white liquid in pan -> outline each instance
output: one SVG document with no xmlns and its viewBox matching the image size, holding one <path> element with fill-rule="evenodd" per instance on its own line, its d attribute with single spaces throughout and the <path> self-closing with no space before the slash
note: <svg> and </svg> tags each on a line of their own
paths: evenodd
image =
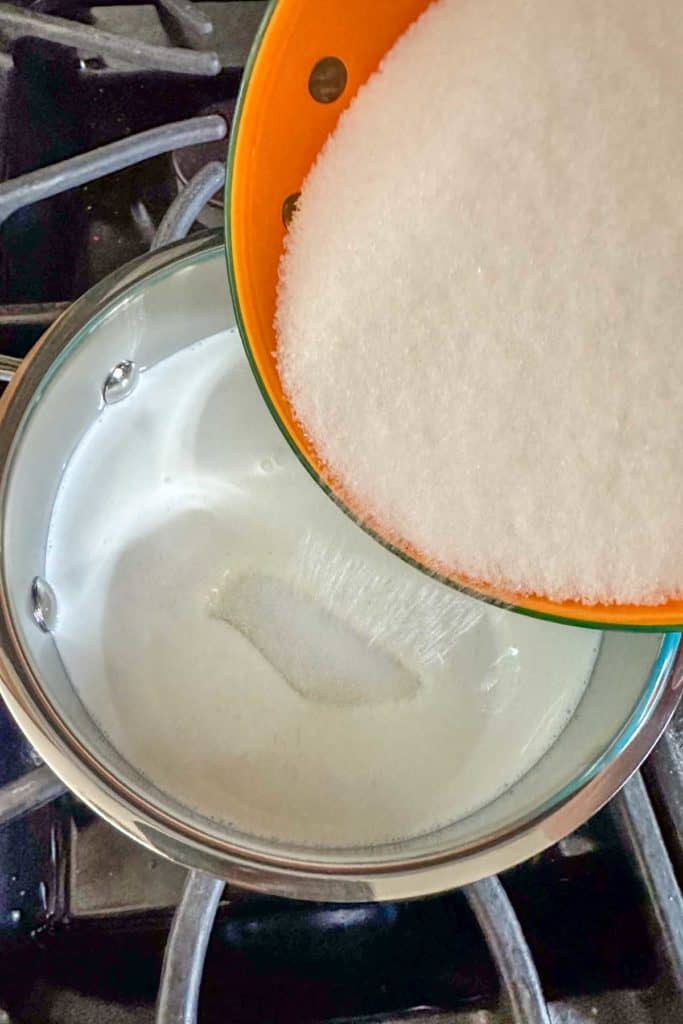
<svg viewBox="0 0 683 1024">
<path fill-rule="evenodd" d="M 234 330 L 189 347 L 143 374 L 136 391 L 120 404 L 105 408 L 70 461 L 54 508 L 46 573 L 59 597 L 56 638 L 67 669 L 81 697 L 117 749 L 158 787 L 199 812 L 253 834 L 304 844 L 353 845 L 378 843 L 421 833 L 461 817 L 489 802 L 533 766 L 557 738 L 582 696 L 596 657 L 601 634 L 545 624 L 479 605 L 422 576 L 369 539 L 325 498 L 288 451 L 259 396 Z"/>
</svg>

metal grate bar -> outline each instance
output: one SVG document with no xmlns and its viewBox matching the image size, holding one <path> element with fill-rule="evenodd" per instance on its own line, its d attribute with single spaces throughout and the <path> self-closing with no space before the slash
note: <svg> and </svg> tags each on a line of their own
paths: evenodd
<svg viewBox="0 0 683 1024">
<path fill-rule="evenodd" d="M 33 326 L 49 325 L 68 308 L 70 302 L 47 302 L 45 303 L 15 304 L 8 304 L 0 306 L 0 327 Z"/>
<path fill-rule="evenodd" d="M 672 979 L 679 991 L 683 995 L 683 901 L 653 808 L 640 773 L 636 773 L 609 806 L 619 827 L 623 843 L 635 860 L 649 897 L 649 902 L 661 940 L 661 947 L 669 967 Z"/>
<path fill-rule="evenodd" d="M 156 1024 L 196 1024 L 199 995 L 206 951 L 213 926 L 224 883 L 199 871 L 191 871 L 188 875 L 180 902 L 175 915 L 164 957 L 156 1013 Z"/>
<path fill-rule="evenodd" d="M 665 840 L 680 884 L 683 884 L 683 704 L 669 727 L 661 738 L 643 768 L 643 774 L 649 791 L 653 799 Z M 683 662 L 681 662 L 680 683 L 683 687 Z"/>
<path fill-rule="evenodd" d="M 492 1016 L 485 1010 L 469 1012 L 465 1011 L 453 1012 L 431 1007 L 424 1007 L 420 1006 L 404 1011 L 350 1018 L 333 1018 L 327 1024 L 494 1024 Z"/>
<path fill-rule="evenodd" d="M 187 184 L 169 208 L 158 227 L 151 246 L 152 251 L 164 245 L 184 238 L 206 204 L 225 181 L 225 167 L 216 161 L 207 163 Z"/>
<path fill-rule="evenodd" d="M 0 184 L 0 224 L 20 208 L 71 189 L 157 155 L 185 146 L 220 140 L 227 132 L 226 122 L 218 114 L 199 118 L 194 118 L 161 126 L 103 146 L 95 150 L 29 173 Z"/>
<path fill-rule="evenodd" d="M 499 879 L 494 876 L 475 883 L 462 889 L 485 937 L 499 974 L 515 1024 L 550 1024 L 547 1006 L 531 953 L 512 905 Z"/>
<path fill-rule="evenodd" d="M 21 363 L 21 359 L 6 355 L 0 355 L 0 383 L 9 383 L 19 367 Z"/>
<path fill-rule="evenodd" d="M 211 34 L 213 30 L 213 25 L 209 17 L 197 6 L 190 0 L 156 0 L 159 7 L 165 10 L 168 14 L 178 25 L 182 30 L 202 36 Z"/>
<path fill-rule="evenodd" d="M 0 791 L 0 827 L 24 815 L 45 805 L 65 793 L 67 789 L 64 785 L 45 764 L 44 765 L 31 771 L 15 781 L 4 786 Z"/>
<path fill-rule="evenodd" d="M 176 47 L 165 47 L 150 44 L 137 39 L 106 32 L 88 25 L 49 15 L 45 15 L 22 9 L 6 3 L 0 3 L 0 32 L 12 38 L 29 36 L 76 48 L 89 56 L 98 55 L 105 58 L 109 56 L 139 68 L 203 76 L 214 76 L 218 74 L 222 65 L 216 52 L 198 51 Z"/>
</svg>

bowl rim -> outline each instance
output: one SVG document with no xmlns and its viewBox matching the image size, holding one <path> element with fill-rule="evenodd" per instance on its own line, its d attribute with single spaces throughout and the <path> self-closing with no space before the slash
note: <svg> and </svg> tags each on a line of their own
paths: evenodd
<svg viewBox="0 0 683 1024">
<path fill-rule="evenodd" d="M 568 786 L 526 819 L 513 821 L 497 832 L 453 850 L 369 863 L 360 860 L 337 864 L 302 857 L 251 849 L 240 842 L 214 835 L 164 809 L 151 797 L 144 796 L 107 766 L 96 750 L 90 749 L 57 710 L 27 656 L 8 596 L 3 558 L 0 570 L 0 693 L 22 731 L 44 759 L 69 788 L 114 826 L 160 855 L 227 879 L 245 888 L 280 895 L 326 901 L 366 901 L 415 898 L 448 889 L 500 871 L 535 854 L 575 829 L 610 799 L 645 758 L 667 724 L 683 694 L 683 652 L 680 634 L 664 634 L 657 658 L 627 724 L 600 757 Z M 107 278 L 70 307 L 42 336 L 10 385 L 0 407 L 0 509 L 4 512 L 20 427 L 44 379 L 76 336 L 112 309 L 132 290 L 201 259 L 221 257 L 220 235 L 206 233 L 144 257 Z"/>
</svg>

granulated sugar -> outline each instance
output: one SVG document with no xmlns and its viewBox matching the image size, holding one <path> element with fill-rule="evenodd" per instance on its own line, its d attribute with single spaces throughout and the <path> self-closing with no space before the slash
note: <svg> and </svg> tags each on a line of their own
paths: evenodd
<svg viewBox="0 0 683 1024">
<path fill-rule="evenodd" d="M 120 754 L 155 786 L 194 811 L 252 835 L 311 845 L 356 847 L 429 832 L 492 801 L 534 766 L 560 736 L 581 701 L 601 648 L 601 633 L 535 621 L 476 602 L 419 574 L 365 535 L 325 497 L 287 448 L 259 395 L 235 330 L 204 339 L 143 372 L 133 396 L 103 409 L 74 451 L 63 477 L 51 519 L 46 573 L 59 596 L 59 619 L 53 638 L 80 699 Z M 175 320 L 180 333 L 199 315 L 191 306 Z M 152 335 L 154 318 L 145 318 L 140 330 Z M 130 320 L 120 326 L 125 341 Z"/>
<path fill-rule="evenodd" d="M 565 600 L 655 602 L 683 594 L 683 401 L 678 391 L 683 377 L 683 15 L 676 0 L 440 0 L 407 32 L 340 121 L 305 183 L 283 257 L 277 321 L 279 370 L 294 407 L 315 448 L 356 508 L 418 551 L 436 568 L 459 572 L 514 590 Z"/>
</svg>

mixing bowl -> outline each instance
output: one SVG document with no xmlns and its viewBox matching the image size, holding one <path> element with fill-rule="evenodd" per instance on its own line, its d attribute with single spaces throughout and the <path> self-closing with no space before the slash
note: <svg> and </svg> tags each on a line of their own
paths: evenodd
<svg viewBox="0 0 683 1024">
<path fill-rule="evenodd" d="M 57 643 L 60 593 L 52 593 L 46 574 L 46 542 L 55 498 L 69 458 L 108 402 L 117 400 L 116 415 L 127 416 L 126 398 L 137 377 L 168 356 L 235 323 L 227 300 L 222 238 L 194 238 L 152 254 L 114 274 L 80 299 L 51 327 L 28 356 L 2 400 L 0 415 L 0 499 L 2 522 L 0 613 L 0 693 L 29 740 L 66 785 L 101 815 L 132 838 L 167 857 L 252 889 L 300 898 L 339 901 L 365 901 L 414 897 L 450 888 L 502 870 L 533 855 L 575 829 L 611 797 L 646 756 L 670 718 L 682 693 L 683 665 L 677 658 L 680 635 L 605 633 L 591 678 L 575 713 L 546 755 L 511 788 L 476 812 L 428 834 L 384 845 L 363 846 L 350 835 L 343 849 L 302 846 L 246 834 L 186 804 L 159 779 L 150 780 L 106 736 L 65 669 Z M 150 679 L 162 701 L 164 680 Z M 537 623 L 538 630 L 557 630 L 556 625 Z M 461 769 L 454 749 L 452 772 Z M 153 742 L 154 720 L 146 724 Z M 125 655 L 125 636 L 116 642 Z M 226 786 L 226 810 L 229 814 L 230 792 Z"/>
<path fill-rule="evenodd" d="M 262 393 L 289 444 L 314 478 L 361 526 L 413 564 L 425 569 L 419 553 L 407 543 L 391 544 L 383 536 L 381 523 L 371 522 L 321 460 L 303 431 L 281 386 L 275 357 L 276 339 L 273 326 L 279 263 L 286 231 L 307 172 L 339 117 L 400 35 L 429 5 L 430 0 L 378 0 L 370 5 L 359 0 L 272 0 L 247 64 L 233 126 L 225 197 L 227 250 L 231 288 L 240 332 Z M 656 606 L 606 605 L 552 601 L 539 595 L 521 596 L 455 573 L 443 581 L 475 596 L 542 618 L 603 628 L 677 630 L 683 627 L 683 600 L 674 600 Z"/>
</svg>

